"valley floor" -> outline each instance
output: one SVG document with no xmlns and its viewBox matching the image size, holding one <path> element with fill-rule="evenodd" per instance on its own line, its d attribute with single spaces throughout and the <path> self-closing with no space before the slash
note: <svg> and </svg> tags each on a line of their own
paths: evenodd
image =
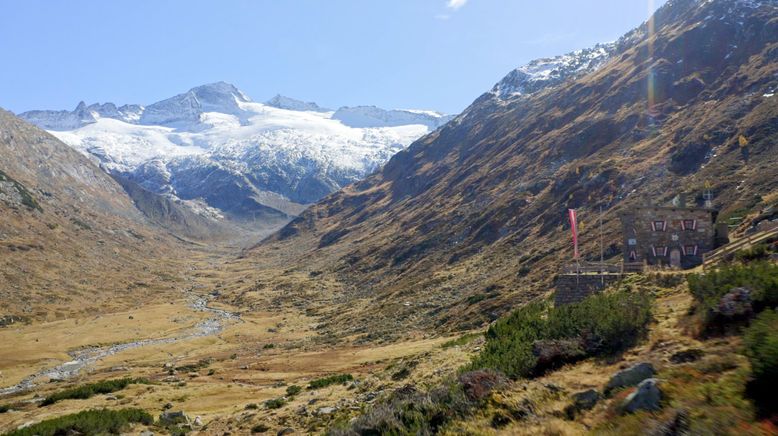
<svg viewBox="0 0 778 436">
<path fill-rule="evenodd" d="M 274 433 L 288 428 L 300 433 L 321 433 L 334 424 L 344 425 L 370 407 L 381 396 L 408 385 L 427 390 L 453 376 L 481 349 L 484 340 L 481 334 L 449 337 L 422 332 L 403 332 L 398 340 L 362 344 L 353 338 L 333 337 L 322 327 L 329 320 L 324 308 L 331 284 L 321 282 L 319 293 L 309 289 L 255 290 L 256 284 L 282 274 L 283 258 L 268 271 L 220 252 L 197 249 L 190 252 L 191 264 L 176 297 L 136 307 L 45 322 L 0 327 L 0 405 L 11 409 L 0 415 L 0 433 L 45 420 L 86 410 L 140 408 L 157 418 L 165 411 L 184 411 L 193 422 L 191 434 L 249 434 L 262 430 Z M 695 419 L 715 427 L 719 421 L 724 428 L 740 427 L 745 434 L 772 434 L 770 424 L 754 422 L 754 410 L 742 393 L 748 362 L 739 352 L 738 337 L 700 341 L 691 336 L 685 321 L 693 301 L 684 280 L 665 287 L 648 281 L 656 300 L 649 338 L 618 356 L 608 359 L 589 359 L 534 379 L 517 381 L 493 396 L 486 407 L 465 420 L 448 423 L 443 433 L 470 434 L 636 434 L 647 421 L 660 426 L 675 411 L 692 406 Z M 615 372 L 637 362 L 650 362 L 659 370 L 658 378 L 668 380 L 669 406 L 662 413 L 621 416 L 615 410 L 627 391 L 605 400 L 571 420 L 564 413 L 573 393 L 592 388 L 599 390 Z M 73 387 L 127 377 L 144 379 L 119 391 L 42 405 L 44 398 Z M 701 349 L 705 357 L 691 365 L 672 363 L 670 358 L 679 351 Z M 329 385 L 310 387 L 311 382 L 335 374 L 354 376 Z M 72 377 L 46 370 L 84 363 Z M 3 390 L 27 382 L 18 393 Z M 303 301 L 314 293 L 323 301 Z M 135 426 L 134 435 L 147 427 Z M 97 358 L 78 360 L 97 354 Z"/>
<path fill-rule="evenodd" d="M 106 313 L 79 316 L 47 322 L 19 323 L 0 329 L 0 406 L 7 405 L 12 410 L 0 414 L 0 433 L 28 424 L 93 408 L 121 409 L 131 407 L 141 408 L 157 416 L 165 410 L 183 411 L 193 419 L 199 415 L 201 424 L 193 429 L 205 434 L 229 430 L 244 435 L 254 426 L 263 425 L 276 430 L 288 427 L 300 430 L 322 428 L 339 412 L 359 410 L 360 398 L 373 397 L 404 383 L 399 377 L 392 381 L 393 367 L 415 359 L 414 374 L 424 374 L 423 379 L 433 380 L 453 371 L 467 360 L 467 355 L 457 349 L 440 347 L 450 338 L 418 338 L 377 346 L 360 345 L 323 339 L 316 329 L 322 320 L 306 314 L 304 309 L 289 306 L 243 307 L 224 304 L 224 257 L 224 253 L 193 251 L 191 272 L 186 276 L 179 297 Z M 119 392 L 82 399 L 65 400 L 39 408 L 42 398 L 71 387 L 124 377 L 147 378 L 152 384 L 133 384 Z M 334 374 L 352 374 L 357 382 L 312 390 L 304 389 L 279 410 L 268 409 L 263 402 L 284 396 L 289 385 L 305 387 L 312 380 Z"/>
</svg>

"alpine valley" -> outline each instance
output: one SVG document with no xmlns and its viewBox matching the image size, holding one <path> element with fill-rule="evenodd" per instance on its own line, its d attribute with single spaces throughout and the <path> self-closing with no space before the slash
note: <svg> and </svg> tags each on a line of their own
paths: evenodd
<svg viewBox="0 0 778 436">
<path fill-rule="evenodd" d="M 74 111 L 0 112 L 0 433 L 13 436 L 133 434 L 252 435 L 256 434 L 399 435 L 778 435 L 778 68 L 778 0 L 667 0 L 646 21 L 614 41 L 526 63 L 489 82 L 462 112 L 453 116 L 422 110 L 386 110 L 371 106 L 329 108 L 279 95 L 261 104 L 226 82 L 207 84 L 151 105 L 79 104 Z M 450 24 L 475 2 L 449 2 Z"/>
</svg>

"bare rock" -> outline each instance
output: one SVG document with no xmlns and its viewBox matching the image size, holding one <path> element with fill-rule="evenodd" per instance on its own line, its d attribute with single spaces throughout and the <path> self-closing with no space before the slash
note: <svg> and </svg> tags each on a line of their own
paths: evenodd
<svg viewBox="0 0 778 436">
<path fill-rule="evenodd" d="M 658 380 L 654 378 L 644 379 L 638 386 L 637 390 L 629 395 L 622 404 L 622 411 L 625 413 L 633 413 L 640 410 L 655 411 L 661 409 L 661 391 L 658 385 Z"/>
<path fill-rule="evenodd" d="M 618 372 L 608 381 L 604 390 L 605 394 L 608 395 L 614 390 L 619 388 L 635 386 L 641 382 L 654 376 L 656 372 L 652 364 L 648 362 L 643 362 Z"/>
</svg>

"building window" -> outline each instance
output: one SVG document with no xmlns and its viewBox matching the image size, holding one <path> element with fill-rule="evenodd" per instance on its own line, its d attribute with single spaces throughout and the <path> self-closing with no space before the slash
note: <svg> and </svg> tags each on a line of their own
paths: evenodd
<svg viewBox="0 0 778 436">
<path fill-rule="evenodd" d="M 684 255 L 689 256 L 693 256 L 697 255 L 698 247 L 697 245 L 687 245 L 682 247 L 683 253 Z"/>
<path fill-rule="evenodd" d="M 653 256 L 655 257 L 666 256 L 667 254 L 668 247 L 659 247 L 651 246 Z"/>
<path fill-rule="evenodd" d="M 655 231 L 665 231 L 666 229 L 666 221 L 662 220 L 654 220 L 656 221 L 652 221 L 652 230 Z"/>
<path fill-rule="evenodd" d="M 692 219 L 684 219 L 686 220 L 682 220 L 681 225 L 682 225 L 682 229 L 688 231 L 692 231 L 696 230 L 696 220 Z"/>
<path fill-rule="evenodd" d="M 629 258 L 630 261 L 636 261 L 637 257 L 637 255 L 635 251 L 633 250 L 634 251 L 630 251 Z"/>
</svg>

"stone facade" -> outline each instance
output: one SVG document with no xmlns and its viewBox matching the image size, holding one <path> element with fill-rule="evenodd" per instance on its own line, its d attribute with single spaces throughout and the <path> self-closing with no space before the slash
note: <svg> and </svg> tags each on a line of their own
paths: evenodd
<svg viewBox="0 0 778 436">
<path fill-rule="evenodd" d="M 700 208 L 668 207 L 649 207 L 635 208 L 621 215 L 623 231 L 624 263 L 638 262 L 658 266 L 667 266 L 686 269 L 702 264 L 703 254 L 714 249 L 716 232 L 714 226 L 716 212 L 710 209 Z"/>
<path fill-rule="evenodd" d="M 556 277 L 555 284 L 556 290 L 554 296 L 556 306 L 580 302 L 591 295 L 601 291 L 608 286 L 619 281 L 622 277 L 621 274 L 611 274 L 607 273 L 602 275 L 598 274 L 561 274 Z"/>
</svg>

